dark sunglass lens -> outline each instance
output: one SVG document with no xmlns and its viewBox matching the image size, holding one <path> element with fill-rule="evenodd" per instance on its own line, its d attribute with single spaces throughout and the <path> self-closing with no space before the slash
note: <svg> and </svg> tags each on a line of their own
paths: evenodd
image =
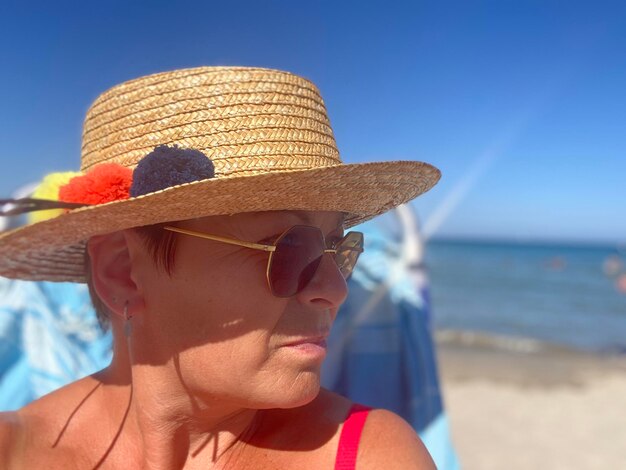
<svg viewBox="0 0 626 470">
<path fill-rule="evenodd" d="M 337 252 L 335 256 L 335 260 L 341 272 L 345 279 L 349 278 L 363 249 L 364 238 L 362 233 L 358 232 L 349 232 L 338 244 L 336 248 Z"/>
<path fill-rule="evenodd" d="M 278 239 L 276 243 L 276 249 L 273 253 L 269 273 L 270 284 L 274 295 L 281 297 L 288 297 L 294 295 L 306 286 L 314 275 L 320 263 L 323 252 L 323 239 L 321 231 L 315 227 L 295 226 Z"/>
</svg>

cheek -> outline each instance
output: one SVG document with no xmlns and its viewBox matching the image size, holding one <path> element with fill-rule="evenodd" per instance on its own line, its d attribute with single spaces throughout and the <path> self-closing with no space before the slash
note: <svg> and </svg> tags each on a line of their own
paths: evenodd
<svg viewBox="0 0 626 470">
<path fill-rule="evenodd" d="M 268 290 L 265 275 L 267 258 L 253 257 L 218 259 L 211 262 L 199 260 L 178 260 L 172 276 L 163 275 L 145 284 L 150 287 L 145 293 L 150 335 L 156 344 L 161 344 L 171 353 L 208 344 L 228 342 L 239 340 L 253 344 L 262 343 L 258 333 L 267 336 L 273 330 L 283 311 L 285 302 L 272 296 Z M 256 337 L 248 335 L 257 331 Z"/>
<path fill-rule="evenodd" d="M 260 407 L 289 407 L 306 402 L 313 398 L 319 389 L 319 364 L 305 366 L 274 350 L 276 342 L 305 330 L 313 329 L 314 317 L 301 317 L 298 308 L 287 299 L 275 298 L 268 290 L 266 278 L 267 255 L 254 253 L 250 255 L 211 260 L 191 259 L 178 260 L 172 277 L 160 275 L 146 283 L 151 288 L 146 292 L 148 323 L 146 327 L 146 354 L 153 358 L 158 356 L 161 365 L 172 361 L 181 380 L 199 396 L 204 394 L 217 395 L 256 404 Z M 304 319 L 308 325 L 302 325 Z"/>
</svg>

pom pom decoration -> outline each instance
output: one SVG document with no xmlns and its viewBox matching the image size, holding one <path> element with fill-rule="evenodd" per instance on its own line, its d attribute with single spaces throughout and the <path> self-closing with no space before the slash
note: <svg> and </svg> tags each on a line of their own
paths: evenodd
<svg viewBox="0 0 626 470">
<path fill-rule="evenodd" d="M 65 185 L 60 188 L 59 193 L 59 200 L 66 202 L 80 203 L 94 205 L 101 204 L 113 201 L 127 199 L 129 198 L 129 190 L 132 184 L 133 174 L 132 170 L 116 163 L 103 163 L 95 166 L 88 172 L 79 176 L 74 177 Z"/>
<path fill-rule="evenodd" d="M 173 186 L 214 177 L 214 166 L 211 160 L 199 150 L 182 148 L 175 146 L 169 147 L 165 145 L 160 145 L 142 159 L 134 170 L 132 187 L 129 194 L 134 197 L 165 189 Z"/>
<path fill-rule="evenodd" d="M 77 172 L 56 172 L 46 175 L 31 195 L 31 198 L 53 200 L 58 200 L 59 190 L 61 186 L 65 185 L 74 177 L 81 174 Z M 46 210 L 30 212 L 28 215 L 28 223 L 34 223 L 56 217 L 67 211 L 63 209 L 52 209 L 50 210 Z"/>
</svg>

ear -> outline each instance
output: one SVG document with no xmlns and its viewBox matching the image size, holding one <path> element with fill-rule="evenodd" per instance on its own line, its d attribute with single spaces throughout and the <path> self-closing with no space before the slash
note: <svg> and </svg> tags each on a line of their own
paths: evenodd
<svg viewBox="0 0 626 470">
<path fill-rule="evenodd" d="M 93 237 L 89 240 L 87 247 L 91 263 L 91 277 L 93 286 L 98 295 L 110 312 L 123 316 L 127 307 L 129 314 L 134 315 L 143 309 L 144 303 L 143 297 L 132 277 L 132 265 L 128 241 L 125 232 L 120 231 L 110 234 Z"/>
</svg>

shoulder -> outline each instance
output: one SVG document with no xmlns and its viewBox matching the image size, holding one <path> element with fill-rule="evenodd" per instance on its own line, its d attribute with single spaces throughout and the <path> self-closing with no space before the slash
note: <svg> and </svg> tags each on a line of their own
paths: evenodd
<svg viewBox="0 0 626 470">
<path fill-rule="evenodd" d="M 434 470 L 436 467 L 420 438 L 409 424 L 399 416 L 389 411 L 381 409 L 373 409 L 369 413 L 362 432 L 358 453 L 358 469 L 363 470 L 384 468 L 388 470 L 423 469 Z"/>
<path fill-rule="evenodd" d="M 15 458 L 15 454 L 22 432 L 22 425 L 20 417 L 17 412 L 0 412 L 0 468 L 5 469 L 12 468 L 12 462 Z"/>
<path fill-rule="evenodd" d="M 41 405 L 42 398 L 14 412 L 8 412 L 0 413 L 0 470 L 11 470 L 31 468 L 40 468 L 43 461 L 47 462 L 49 468 L 58 468 L 50 464 L 52 455 L 50 451 L 51 447 L 51 431 L 56 428 L 54 418 L 56 409 Z M 60 455 L 61 451 L 55 454 Z"/>
<path fill-rule="evenodd" d="M 404 419 L 390 411 L 382 409 L 374 409 L 369 412 L 363 428 L 358 450 L 357 466 L 358 470 L 364 470 L 385 468 L 387 470 L 405 470 L 409 469 L 424 470 L 435 470 L 436 467 L 423 443 L 415 431 Z M 311 423 L 325 421 L 335 434 L 333 439 L 329 442 L 333 451 L 333 459 L 342 429 L 350 410 L 354 403 L 344 397 L 324 389 L 322 389 L 318 397 L 307 406 L 302 408 Z M 306 422 L 306 419 L 297 419 L 299 423 Z"/>
<path fill-rule="evenodd" d="M 60 462 L 73 452 L 76 443 L 64 433 L 72 417 L 76 420 L 77 435 L 83 436 L 86 428 L 86 421 L 92 423 L 97 420 L 83 419 L 78 411 L 87 394 L 86 387 L 89 383 L 83 379 L 36 400 L 14 412 L 0 412 L 0 470 L 9 470 L 21 468 L 41 468 L 41 462 Z M 55 447 L 61 435 L 64 437 L 63 445 Z M 47 468 L 51 468 L 55 465 L 50 464 Z"/>
</svg>

